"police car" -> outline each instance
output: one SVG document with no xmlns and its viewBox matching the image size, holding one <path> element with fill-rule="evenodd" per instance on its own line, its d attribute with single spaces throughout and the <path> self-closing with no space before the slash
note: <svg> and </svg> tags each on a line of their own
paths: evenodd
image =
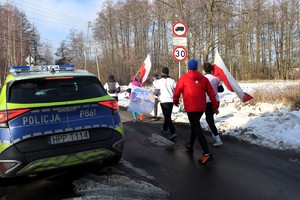
<svg viewBox="0 0 300 200">
<path fill-rule="evenodd" d="M 105 91 L 102 85 L 96 76 L 84 70 L 75 70 L 73 65 L 55 65 L 51 66 L 11 66 L 9 75 L 7 76 L 0 95 L 0 178 L 22 176 L 26 176 L 55 169 L 70 167 L 93 162 L 104 161 L 108 161 L 111 163 L 116 163 L 121 159 L 124 140 L 124 132 L 118 109 L 118 105 L 114 98 L 110 97 Z"/>
</svg>

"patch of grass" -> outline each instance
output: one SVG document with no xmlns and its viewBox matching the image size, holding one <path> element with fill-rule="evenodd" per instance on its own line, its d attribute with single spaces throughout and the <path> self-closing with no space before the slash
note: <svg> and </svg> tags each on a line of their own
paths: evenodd
<svg viewBox="0 0 300 200">
<path fill-rule="evenodd" d="M 265 103 L 281 103 L 291 110 L 299 110 L 300 108 L 300 84 L 296 85 L 292 85 L 284 87 L 278 88 L 280 87 L 268 88 L 257 88 L 254 92 L 252 96 L 255 97 L 250 102 L 251 105 L 255 105 L 255 104 L 264 102 Z"/>
</svg>

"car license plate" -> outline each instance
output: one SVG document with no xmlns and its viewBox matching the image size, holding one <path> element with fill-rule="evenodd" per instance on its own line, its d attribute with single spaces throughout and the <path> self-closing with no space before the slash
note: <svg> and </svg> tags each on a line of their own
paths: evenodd
<svg viewBox="0 0 300 200">
<path fill-rule="evenodd" d="M 79 132 L 75 132 L 69 133 L 56 135 L 50 136 L 50 144 L 58 144 L 63 143 L 76 141 L 85 140 L 90 138 L 89 136 L 89 132 L 87 131 L 77 131 Z"/>
</svg>

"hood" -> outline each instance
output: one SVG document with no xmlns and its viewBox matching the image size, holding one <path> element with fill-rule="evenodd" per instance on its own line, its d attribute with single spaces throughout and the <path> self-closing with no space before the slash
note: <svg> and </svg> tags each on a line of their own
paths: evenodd
<svg viewBox="0 0 300 200">
<path fill-rule="evenodd" d="M 186 72 L 186 77 L 194 81 L 199 81 L 204 78 L 204 74 L 203 76 L 199 71 L 195 70 L 190 70 L 187 74 Z"/>
</svg>

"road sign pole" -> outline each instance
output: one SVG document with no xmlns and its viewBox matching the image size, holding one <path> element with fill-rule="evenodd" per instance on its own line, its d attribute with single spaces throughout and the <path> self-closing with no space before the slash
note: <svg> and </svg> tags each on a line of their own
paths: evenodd
<svg viewBox="0 0 300 200">
<path fill-rule="evenodd" d="M 181 72 L 180 68 L 181 70 L 180 61 L 178 64 L 178 78 L 180 78 L 180 70 Z"/>
<path fill-rule="evenodd" d="M 179 63 L 183 61 L 187 58 L 188 54 L 188 53 L 185 47 L 187 46 L 187 38 L 185 37 L 187 33 L 188 29 L 186 24 L 184 22 L 180 22 L 180 21 L 173 24 L 172 29 L 173 35 L 176 37 L 173 37 L 173 46 L 175 46 L 174 50 L 173 48 L 173 53 L 172 53 L 175 60 L 176 60 L 179 62 L 178 67 L 178 75 L 180 79 L 181 73 L 181 63 Z"/>
</svg>

